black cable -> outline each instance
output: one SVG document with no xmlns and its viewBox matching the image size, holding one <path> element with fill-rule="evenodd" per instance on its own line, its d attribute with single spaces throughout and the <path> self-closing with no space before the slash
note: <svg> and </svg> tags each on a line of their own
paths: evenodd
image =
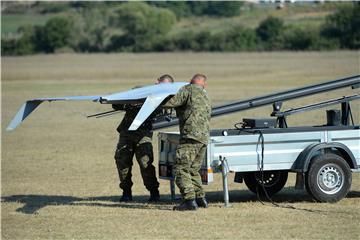
<svg viewBox="0 0 360 240">
<path fill-rule="evenodd" d="M 277 203 L 273 202 L 272 198 L 269 196 L 265 186 L 264 175 L 264 138 L 263 134 L 261 130 L 256 130 L 255 129 L 254 134 L 259 134 L 258 140 L 256 148 L 258 163 L 258 168 L 260 173 L 261 179 L 258 179 L 255 174 L 255 177 L 256 181 L 260 184 L 267 199 L 267 200 L 271 202 L 271 204 L 277 207 L 279 207 L 279 205 Z M 258 151 L 259 144 L 261 144 L 261 159 L 260 157 Z M 257 195 L 259 196 L 258 189 L 258 185 L 257 188 Z M 258 197 L 260 201 L 261 201 L 260 198 Z"/>
<path fill-rule="evenodd" d="M 258 141 L 256 146 L 257 158 L 257 166 L 259 170 L 261 178 L 262 179 L 257 178 L 256 173 L 255 176 L 255 180 L 262 186 L 264 193 L 266 197 L 273 205 L 278 206 L 278 204 L 274 203 L 270 196 L 269 196 L 265 187 L 264 176 L 264 138 L 263 134 L 261 130 L 257 129 L 248 130 L 244 128 L 239 128 L 239 124 L 242 124 L 240 123 L 235 123 L 234 127 L 239 130 L 241 131 L 253 134 L 259 134 Z M 257 183 L 256 188 L 257 195 L 259 202 L 260 202 L 264 205 L 265 205 L 262 201 L 259 195 L 259 192 L 258 185 Z M 259 146 L 259 143 L 261 146 L 261 154 L 260 156 L 258 150 Z"/>
<path fill-rule="evenodd" d="M 255 179 L 263 188 L 264 192 L 268 198 L 267 193 L 267 192 L 264 186 L 264 175 L 263 171 L 264 165 L 263 161 L 264 157 L 264 139 L 263 135 L 261 131 L 259 131 L 259 135 L 258 140 L 256 147 L 257 157 L 257 165 L 261 175 L 261 181 L 256 177 L 256 172 L 255 175 Z M 256 187 L 257 197 L 259 201 L 260 201 L 262 205 L 265 205 L 265 203 L 263 203 L 259 194 L 259 186 L 257 183 Z M 261 158 L 260 158 L 258 150 L 259 143 L 261 143 Z M 255 130 L 254 133 L 255 134 L 256 134 Z M 271 202 L 271 199 L 270 200 Z"/>
</svg>

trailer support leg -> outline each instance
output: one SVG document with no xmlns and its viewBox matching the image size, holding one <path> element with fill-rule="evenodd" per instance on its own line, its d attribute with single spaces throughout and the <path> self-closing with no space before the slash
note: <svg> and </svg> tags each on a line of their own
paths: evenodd
<svg viewBox="0 0 360 240">
<path fill-rule="evenodd" d="M 174 179 L 171 179 L 170 181 L 170 185 L 171 199 L 173 202 L 175 199 L 175 183 Z"/>
<path fill-rule="evenodd" d="M 229 172 L 228 166 L 227 165 L 227 161 L 225 157 L 224 158 L 220 157 L 221 166 L 222 172 L 223 185 L 224 203 L 224 207 L 230 207 L 231 205 L 229 203 L 229 194 L 227 177 Z"/>
</svg>

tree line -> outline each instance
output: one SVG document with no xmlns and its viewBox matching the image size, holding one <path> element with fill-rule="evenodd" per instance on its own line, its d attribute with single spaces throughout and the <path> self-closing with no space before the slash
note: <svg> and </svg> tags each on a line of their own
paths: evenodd
<svg viewBox="0 0 360 240">
<path fill-rule="evenodd" d="M 108 8 L 94 8 L 91 2 L 74 2 L 72 6 L 80 9 L 76 15 L 59 16 L 49 19 L 44 26 L 25 26 L 19 29 L 17 38 L 2 38 L 1 50 L 3 55 L 22 55 L 38 53 L 54 53 L 62 49 L 66 49 L 77 52 L 156 52 L 189 51 L 262 51 L 285 50 L 321 50 L 344 49 L 360 49 L 360 4 L 343 6 L 327 17 L 325 23 L 319 27 L 309 27 L 305 29 L 294 25 L 285 25 L 283 19 L 270 16 L 265 19 L 254 29 L 238 25 L 233 26 L 221 32 L 213 33 L 207 30 L 196 31 L 192 30 L 170 35 L 170 31 L 179 18 L 191 15 L 232 16 L 239 14 L 241 2 L 137 2 L 117 4 L 109 13 Z"/>
</svg>

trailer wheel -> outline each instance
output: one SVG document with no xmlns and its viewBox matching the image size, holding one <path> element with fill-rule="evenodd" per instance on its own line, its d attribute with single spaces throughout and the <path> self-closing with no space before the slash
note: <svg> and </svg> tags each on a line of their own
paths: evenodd
<svg viewBox="0 0 360 240">
<path fill-rule="evenodd" d="M 336 202 L 346 196 L 350 189 L 352 180 L 352 177 L 350 168 L 346 161 L 341 157 L 335 154 L 327 154 L 323 155 L 319 155 L 312 159 L 309 171 L 306 174 L 305 182 L 308 193 L 316 200 L 320 202 Z"/>
<path fill-rule="evenodd" d="M 253 172 L 245 173 L 244 176 L 244 181 L 249 190 L 256 194 L 258 193 L 261 196 L 266 196 L 264 189 L 265 189 L 268 196 L 271 196 L 275 194 L 281 190 L 285 185 L 288 177 L 288 172 L 286 171 L 266 171 L 264 172 L 263 173 L 263 180 L 260 172 Z"/>
</svg>

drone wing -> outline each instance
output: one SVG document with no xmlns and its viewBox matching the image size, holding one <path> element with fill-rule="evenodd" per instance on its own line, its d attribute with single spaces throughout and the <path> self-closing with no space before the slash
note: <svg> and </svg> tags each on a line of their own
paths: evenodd
<svg viewBox="0 0 360 240">
<path fill-rule="evenodd" d="M 169 96 L 169 94 L 158 94 L 160 95 L 156 95 L 148 96 L 145 101 L 137 115 L 133 121 L 131 125 L 128 130 L 133 131 L 137 130 L 140 126 L 155 110 L 163 101 L 163 100 Z"/>
<path fill-rule="evenodd" d="M 98 101 L 100 98 L 100 96 L 70 96 L 72 97 L 67 97 L 47 98 L 40 98 L 26 101 L 22 106 L 15 116 L 11 121 L 6 130 L 9 131 L 13 130 L 23 121 L 43 102 L 46 101 L 52 102 L 53 101 L 64 101 L 68 100 L 73 101 L 85 100 Z"/>
<path fill-rule="evenodd" d="M 124 92 L 121 92 L 103 96 L 99 100 L 99 102 L 105 104 L 132 104 L 143 103 L 150 96 L 159 96 L 163 94 L 173 95 L 176 94 L 181 87 L 188 83 L 182 82 L 178 82 L 176 83 L 165 83 L 153 85 L 145 86 L 137 88 L 132 89 Z"/>
<path fill-rule="evenodd" d="M 23 121 L 44 101 L 68 101 L 89 100 L 103 104 L 140 104 L 144 103 L 129 130 L 136 130 L 151 114 L 161 103 L 167 96 L 174 95 L 183 86 L 188 83 L 166 83 L 142 87 L 133 89 L 123 92 L 116 93 L 108 95 L 96 96 L 74 96 L 50 98 L 39 98 L 26 101 L 11 121 L 6 130 L 9 131 L 13 130 Z"/>
<path fill-rule="evenodd" d="M 99 101 L 102 103 L 110 103 L 112 104 L 125 103 L 125 101 L 136 103 L 143 102 L 142 106 L 140 110 L 131 125 L 128 130 L 133 131 L 138 129 L 141 125 L 156 109 L 163 101 L 165 99 L 169 96 L 175 95 L 181 87 L 189 83 L 181 82 L 176 83 L 165 83 L 137 88 L 126 92 L 118 93 L 102 97 Z"/>
</svg>

